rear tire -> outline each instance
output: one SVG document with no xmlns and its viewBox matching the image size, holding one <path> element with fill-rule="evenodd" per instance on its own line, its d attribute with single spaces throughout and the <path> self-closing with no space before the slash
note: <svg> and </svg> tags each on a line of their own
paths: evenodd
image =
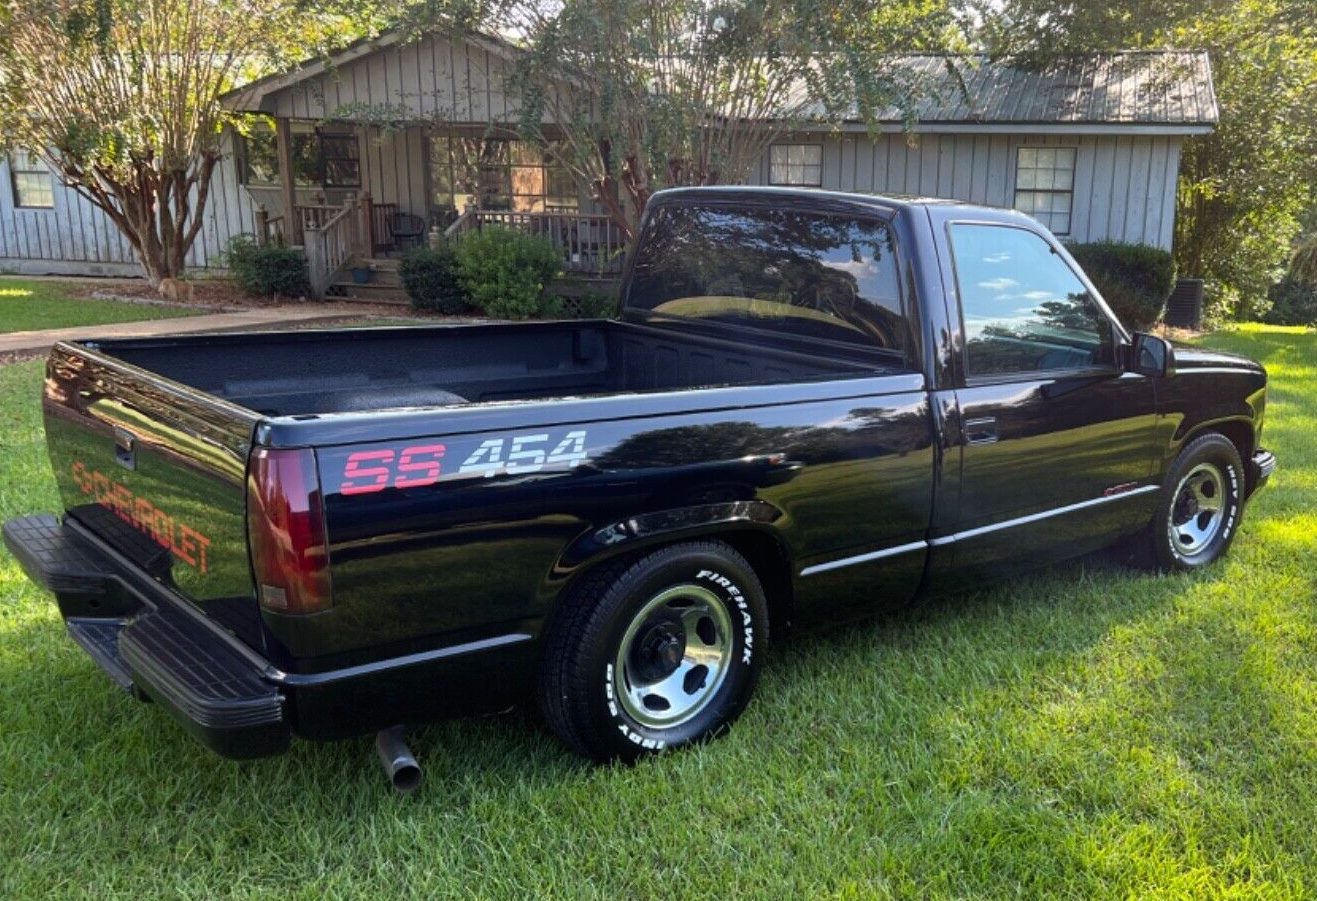
<svg viewBox="0 0 1317 901">
<path fill-rule="evenodd" d="M 759 581 L 746 559 L 721 542 L 691 542 L 667 547 L 630 562 L 611 565 L 589 574 L 569 590 L 544 634 L 539 697 L 541 713 L 553 732 L 580 753 L 599 761 L 634 760 L 644 755 L 705 740 L 724 732 L 746 706 L 756 685 L 768 638 L 767 604 Z"/>
<path fill-rule="evenodd" d="M 1193 440 L 1185 447 L 1169 469 L 1163 484 L 1157 510 L 1145 533 L 1156 568 L 1166 571 L 1191 571 L 1210 565 L 1226 553 L 1236 534 L 1242 512 L 1245 482 L 1243 465 L 1237 449 L 1231 441 L 1219 433 L 1207 433 Z"/>
</svg>

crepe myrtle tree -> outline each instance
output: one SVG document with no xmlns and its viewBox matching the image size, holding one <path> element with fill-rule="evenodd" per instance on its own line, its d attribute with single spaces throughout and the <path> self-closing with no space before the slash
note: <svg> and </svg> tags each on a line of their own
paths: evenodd
<svg viewBox="0 0 1317 901">
<path fill-rule="evenodd" d="M 772 143 L 807 125 L 817 130 L 852 118 L 873 122 L 880 112 L 909 111 L 930 87 L 896 63 L 890 53 L 957 48 L 953 20 L 940 0 L 876 3 L 868 0 L 630 0 L 439 0 L 425 5 L 414 26 L 503 35 L 517 47 L 505 85 L 518 110 L 518 129 L 523 136 L 550 149 L 581 185 L 587 187 L 629 239 L 633 237 L 641 210 L 654 190 L 675 186 L 745 182 Z"/>
<path fill-rule="evenodd" d="M 227 117 L 219 98 L 243 78 L 263 72 L 335 40 L 342 40 L 346 17 L 322 10 L 304 10 L 286 0 L 26 0 L 0 6 L 0 143 L 25 149 L 43 159 L 66 185 L 104 212 L 129 241 L 152 285 L 183 275 L 187 253 L 201 229 L 213 171 L 221 157 L 220 136 Z"/>
</svg>

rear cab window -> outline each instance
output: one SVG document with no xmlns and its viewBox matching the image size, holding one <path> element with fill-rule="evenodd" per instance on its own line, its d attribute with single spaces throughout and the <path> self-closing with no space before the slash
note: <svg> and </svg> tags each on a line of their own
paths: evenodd
<svg viewBox="0 0 1317 901">
<path fill-rule="evenodd" d="M 741 335 L 747 329 L 794 342 L 806 341 L 880 353 L 889 362 L 907 357 L 911 343 L 909 324 L 903 303 L 895 244 L 890 227 L 879 218 L 858 214 L 712 204 L 699 206 L 677 205 L 660 207 L 650 216 L 639 242 L 626 300 L 626 311 L 651 323 L 680 322 L 732 329 Z"/>
</svg>

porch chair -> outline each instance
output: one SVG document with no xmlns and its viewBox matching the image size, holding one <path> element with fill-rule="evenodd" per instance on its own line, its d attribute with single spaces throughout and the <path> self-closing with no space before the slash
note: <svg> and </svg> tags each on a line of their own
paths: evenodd
<svg viewBox="0 0 1317 901">
<path fill-rule="evenodd" d="M 390 227 L 395 247 L 399 250 L 404 250 L 422 244 L 425 238 L 427 230 L 425 221 L 422 217 L 412 214 L 399 212 L 391 216 Z"/>
</svg>

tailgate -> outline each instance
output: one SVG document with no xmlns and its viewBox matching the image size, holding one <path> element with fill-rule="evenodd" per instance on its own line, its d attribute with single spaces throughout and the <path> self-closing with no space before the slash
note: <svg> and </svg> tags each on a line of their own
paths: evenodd
<svg viewBox="0 0 1317 901">
<path fill-rule="evenodd" d="M 245 467 L 257 414 L 117 360 L 89 347 L 61 343 L 53 349 L 47 363 L 43 405 L 49 454 L 67 516 L 76 519 L 153 576 L 248 640 L 255 638 L 258 620 L 248 560 L 245 524 Z"/>
</svg>

